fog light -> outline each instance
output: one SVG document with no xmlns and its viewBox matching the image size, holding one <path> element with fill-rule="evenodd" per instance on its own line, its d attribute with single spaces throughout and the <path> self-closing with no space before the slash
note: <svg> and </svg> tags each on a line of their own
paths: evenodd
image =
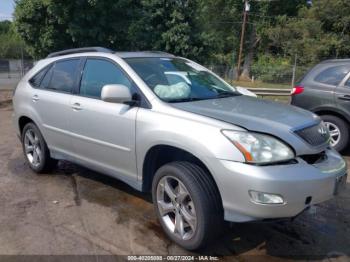
<svg viewBox="0 0 350 262">
<path fill-rule="evenodd" d="M 283 204 L 284 202 L 283 197 L 279 195 L 275 194 L 266 193 L 255 191 L 250 190 L 249 193 L 250 196 L 252 201 L 261 204 Z"/>
</svg>

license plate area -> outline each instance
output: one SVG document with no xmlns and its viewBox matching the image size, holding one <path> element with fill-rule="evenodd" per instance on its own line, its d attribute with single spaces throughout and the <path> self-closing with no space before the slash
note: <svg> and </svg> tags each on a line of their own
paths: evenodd
<svg viewBox="0 0 350 262">
<path fill-rule="evenodd" d="M 347 176 L 347 174 L 344 175 L 336 177 L 335 181 L 334 194 L 334 195 L 338 195 L 339 193 L 340 192 L 344 190 L 346 186 Z"/>
</svg>

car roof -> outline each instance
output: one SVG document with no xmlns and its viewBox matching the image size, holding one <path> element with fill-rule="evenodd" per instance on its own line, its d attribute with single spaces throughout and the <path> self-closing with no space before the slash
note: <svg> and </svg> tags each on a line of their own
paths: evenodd
<svg viewBox="0 0 350 262">
<path fill-rule="evenodd" d="M 319 63 L 322 64 L 337 63 L 350 63 L 350 59 L 328 59 L 330 60 L 325 60 Z"/>
<path fill-rule="evenodd" d="M 63 50 L 51 53 L 47 56 L 47 58 L 51 58 L 70 55 L 78 54 L 91 53 L 91 52 L 96 53 L 103 53 L 114 54 L 122 58 L 129 58 L 150 57 L 174 57 L 174 55 L 165 52 L 157 51 L 148 51 L 126 52 L 116 52 L 110 49 L 102 47 L 85 47 L 81 48 L 76 48 Z"/>
<path fill-rule="evenodd" d="M 136 52 L 115 52 L 116 55 L 122 58 L 133 58 L 150 57 L 174 57 L 174 55 L 165 52 L 159 51 L 140 51 Z"/>
</svg>

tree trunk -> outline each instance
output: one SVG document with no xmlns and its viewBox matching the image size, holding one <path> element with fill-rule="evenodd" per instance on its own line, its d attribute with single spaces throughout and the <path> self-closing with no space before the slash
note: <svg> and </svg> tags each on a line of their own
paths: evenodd
<svg viewBox="0 0 350 262">
<path fill-rule="evenodd" d="M 243 68 L 241 76 L 241 79 L 246 80 L 251 80 L 251 68 L 253 61 L 254 57 L 254 53 L 255 49 L 257 46 L 258 42 L 257 38 L 255 25 L 252 25 L 252 29 L 250 33 L 249 48 L 247 54 L 245 55 Z"/>
</svg>

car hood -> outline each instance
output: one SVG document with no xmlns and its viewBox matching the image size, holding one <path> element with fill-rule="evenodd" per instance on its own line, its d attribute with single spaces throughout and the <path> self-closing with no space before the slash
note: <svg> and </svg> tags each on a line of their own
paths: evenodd
<svg viewBox="0 0 350 262">
<path fill-rule="evenodd" d="M 177 103 L 170 104 L 175 108 L 227 122 L 244 128 L 248 130 L 270 134 L 283 140 L 292 146 L 298 153 L 303 154 L 316 153 L 321 149 L 313 147 L 305 142 L 304 140 L 294 133 L 294 131 L 318 124 L 320 120 L 317 116 L 310 112 L 303 109 L 292 106 L 270 101 L 252 97 L 240 95 L 240 96 L 216 99 L 205 100 Z"/>
</svg>

